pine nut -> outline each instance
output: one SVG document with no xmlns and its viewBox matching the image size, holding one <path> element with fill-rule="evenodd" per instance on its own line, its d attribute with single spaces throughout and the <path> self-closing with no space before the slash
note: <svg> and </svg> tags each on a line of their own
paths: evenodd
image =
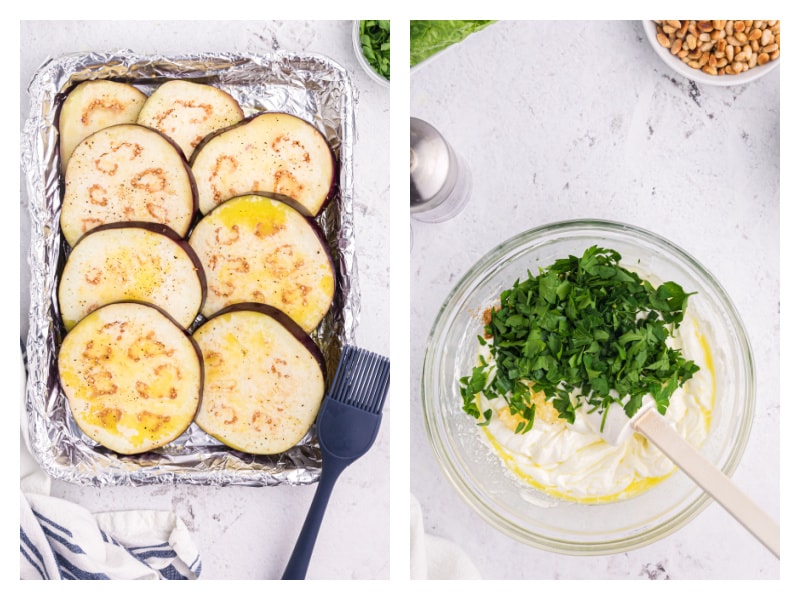
<svg viewBox="0 0 800 600">
<path fill-rule="evenodd" d="M 734 53 L 734 47 L 731 45 L 727 45 L 725 51 L 726 58 L 730 61 L 732 62 L 735 51 Z"/>
<path fill-rule="evenodd" d="M 780 55 L 780 20 L 664 20 L 655 22 L 657 40 L 660 46 L 669 49 L 670 53 L 691 67 L 713 75 L 735 75 L 777 59 Z"/>
</svg>

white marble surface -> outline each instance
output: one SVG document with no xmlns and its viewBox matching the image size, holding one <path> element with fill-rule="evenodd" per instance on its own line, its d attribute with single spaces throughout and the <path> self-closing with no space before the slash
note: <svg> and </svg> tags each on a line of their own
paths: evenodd
<svg viewBox="0 0 800 600">
<path fill-rule="evenodd" d="M 523 545 L 499 533 L 468 508 L 445 479 L 434 458 L 425 435 L 419 398 L 419 380 L 425 340 L 443 299 L 466 270 L 497 243 L 531 227 L 563 219 L 596 218 L 624 221 L 652 230 L 684 248 L 716 275 L 740 312 L 751 340 L 757 372 L 757 403 L 751 438 L 733 480 L 775 519 L 779 518 L 779 192 L 780 68 L 746 87 L 702 87 L 672 73 L 644 40 L 641 22 L 523 22 L 499 21 L 427 63 L 411 76 L 411 114 L 435 125 L 471 167 L 474 187 L 471 201 L 458 217 L 441 224 L 412 223 L 411 294 L 411 487 L 424 509 L 426 530 L 458 543 L 472 557 L 485 579 L 771 579 L 779 577 L 779 562 L 720 507 L 713 504 L 677 533 L 647 547 L 617 555 L 586 558 L 554 554 Z"/>
<path fill-rule="evenodd" d="M 76 51 L 128 49 L 141 53 L 244 52 L 267 53 L 274 49 L 327 55 L 350 72 L 356 100 L 355 108 L 356 134 L 354 146 L 355 240 L 361 296 L 361 310 L 356 336 L 357 345 L 388 356 L 389 352 L 389 250 L 387 245 L 389 184 L 389 91 L 370 80 L 357 64 L 351 40 L 352 21 L 206 21 L 120 22 L 94 21 L 72 22 L 23 21 L 20 25 L 20 129 L 28 113 L 27 85 L 45 59 Z M 55 482 L 52 493 L 98 511 L 149 508 L 171 510 L 185 520 L 200 549 L 204 579 L 267 579 L 280 577 L 306 515 L 315 486 L 261 488 L 184 486 L 163 486 L 99 489 Z M 389 575 L 389 428 L 392 396 L 388 397 L 382 427 L 372 450 L 345 471 L 333 492 L 308 573 L 310 579 L 386 579 Z M 23 340 L 27 333 L 27 243 L 29 239 L 26 190 L 23 185 L 20 203 L 21 273 L 20 321 Z"/>
</svg>

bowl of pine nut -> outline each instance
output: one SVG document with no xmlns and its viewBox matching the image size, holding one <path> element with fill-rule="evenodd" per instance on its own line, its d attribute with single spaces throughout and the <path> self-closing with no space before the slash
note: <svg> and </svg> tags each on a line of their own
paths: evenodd
<svg viewBox="0 0 800 600">
<path fill-rule="evenodd" d="M 780 64 L 780 20 L 645 20 L 643 23 L 647 39 L 663 62 L 682 75 L 699 83 L 722 86 L 748 83 L 766 74 Z"/>
</svg>

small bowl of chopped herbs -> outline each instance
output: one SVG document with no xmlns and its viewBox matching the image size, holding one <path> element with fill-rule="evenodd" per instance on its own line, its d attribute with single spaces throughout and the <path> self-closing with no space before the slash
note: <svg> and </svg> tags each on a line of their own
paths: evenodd
<svg viewBox="0 0 800 600">
<path fill-rule="evenodd" d="M 390 75 L 390 20 L 358 20 L 354 21 L 352 34 L 355 53 L 360 65 L 372 80 L 385 87 L 389 87 Z"/>
<path fill-rule="evenodd" d="M 526 231 L 500 244 L 470 268 L 445 301 L 433 325 L 424 356 L 421 387 L 424 424 L 437 461 L 457 492 L 484 520 L 515 539 L 546 550 L 575 555 L 597 555 L 624 552 L 654 542 L 684 526 L 711 502 L 707 495 L 651 445 L 635 436 L 620 446 L 607 445 L 589 417 L 615 403 L 633 411 L 645 395 L 655 397 L 659 409 L 688 442 L 730 477 L 742 456 L 752 423 L 755 403 L 755 374 L 748 336 L 732 301 L 712 274 L 686 252 L 650 231 L 617 222 L 581 220 L 555 223 Z"/>
</svg>

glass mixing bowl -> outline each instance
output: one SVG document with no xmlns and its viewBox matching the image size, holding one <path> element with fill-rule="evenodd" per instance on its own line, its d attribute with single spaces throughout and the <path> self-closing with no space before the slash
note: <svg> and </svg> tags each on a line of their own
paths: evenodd
<svg viewBox="0 0 800 600">
<path fill-rule="evenodd" d="M 517 540 L 546 550 L 575 555 L 596 555 L 623 552 L 649 544 L 683 527 L 712 500 L 680 470 L 636 497 L 604 504 L 586 504 L 556 499 L 510 476 L 500 459 L 489 449 L 475 419 L 463 412 L 458 379 L 470 373 L 479 353 L 478 335 L 483 333 L 482 312 L 497 302 L 501 292 L 518 280 L 569 255 L 581 256 L 592 244 L 619 251 L 622 266 L 660 280 L 672 280 L 697 293 L 689 299 L 691 309 L 705 320 L 704 328 L 715 361 L 716 393 L 709 434 L 700 452 L 730 477 L 741 458 L 751 429 L 755 399 L 755 375 L 749 342 L 742 322 L 728 295 L 712 275 L 693 258 L 672 243 L 643 229 L 615 222 L 582 220 L 554 223 L 522 233 L 496 247 L 471 268 L 451 292 L 437 316 L 426 346 L 422 375 L 422 402 L 426 430 L 436 458 L 448 479 L 467 504 L 491 525 Z"/>
</svg>

